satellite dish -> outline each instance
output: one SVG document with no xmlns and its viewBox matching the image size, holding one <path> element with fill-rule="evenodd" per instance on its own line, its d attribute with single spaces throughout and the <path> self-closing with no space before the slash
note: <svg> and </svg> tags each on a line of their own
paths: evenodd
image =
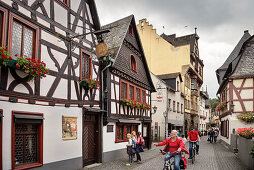
<svg viewBox="0 0 254 170">
<path fill-rule="evenodd" d="M 107 46 L 104 42 L 100 42 L 96 47 L 95 52 L 98 57 L 102 57 L 106 55 L 108 51 L 108 47 Z"/>
</svg>

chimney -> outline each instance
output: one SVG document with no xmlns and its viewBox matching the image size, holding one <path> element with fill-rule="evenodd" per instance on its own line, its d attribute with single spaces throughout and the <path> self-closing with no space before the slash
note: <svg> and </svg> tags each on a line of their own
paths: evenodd
<svg viewBox="0 0 254 170">
<path fill-rule="evenodd" d="M 249 30 L 245 30 L 244 33 L 249 33 Z"/>
</svg>

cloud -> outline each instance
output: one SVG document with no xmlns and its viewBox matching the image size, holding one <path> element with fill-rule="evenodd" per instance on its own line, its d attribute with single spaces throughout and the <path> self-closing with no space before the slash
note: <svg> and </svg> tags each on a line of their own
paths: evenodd
<svg viewBox="0 0 254 170">
<path fill-rule="evenodd" d="M 208 85 L 208 89 L 210 97 L 215 97 L 218 87 L 215 70 L 221 66 L 224 62 L 243 35 L 243 31 L 249 29 L 251 35 L 254 31 L 254 22 L 251 22 L 250 17 L 254 16 L 254 12 L 253 8 L 254 4 L 253 0 L 192 0 L 130 0 L 126 1 L 120 0 L 96 0 L 96 3 L 101 24 L 104 25 L 130 15 L 134 14 L 137 23 L 139 19 L 147 18 L 148 22 L 156 29 L 158 34 L 164 33 L 168 34 L 172 34 L 176 33 L 177 36 L 181 36 L 194 33 L 194 28 L 197 27 L 197 31 L 200 38 L 199 43 L 200 58 L 204 61 L 204 81 L 203 86 Z"/>
</svg>

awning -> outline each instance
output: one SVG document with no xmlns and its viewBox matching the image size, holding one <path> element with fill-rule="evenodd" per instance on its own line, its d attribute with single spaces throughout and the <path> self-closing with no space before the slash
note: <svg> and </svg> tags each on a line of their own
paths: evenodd
<svg viewBox="0 0 254 170">
<path fill-rule="evenodd" d="M 122 123 L 136 124 L 141 124 L 141 121 L 130 119 L 119 119 L 119 122 Z"/>
<path fill-rule="evenodd" d="M 40 115 L 36 115 L 22 114 L 14 114 L 14 122 L 17 123 L 26 123 L 37 124 L 41 124 L 44 118 L 42 118 L 44 117 Z"/>
<path fill-rule="evenodd" d="M 168 123 L 174 124 L 172 125 L 177 126 L 183 126 L 184 124 L 184 122 L 183 121 L 175 120 L 170 120 L 169 118 Z"/>
<path fill-rule="evenodd" d="M 88 107 L 84 107 L 82 108 L 86 111 L 93 112 L 106 112 L 108 111 L 104 110 Z"/>
</svg>

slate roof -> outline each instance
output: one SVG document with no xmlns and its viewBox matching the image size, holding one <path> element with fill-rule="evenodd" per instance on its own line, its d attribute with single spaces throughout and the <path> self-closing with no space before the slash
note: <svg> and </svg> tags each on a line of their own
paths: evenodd
<svg viewBox="0 0 254 170">
<path fill-rule="evenodd" d="M 115 61 L 111 67 L 121 71 L 133 78 L 145 84 L 150 87 L 152 91 L 156 91 L 151 78 L 150 73 L 146 60 L 140 39 L 138 33 L 135 23 L 134 15 L 129 15 L 131 16 L 126 17 L 104 26 L 103 25 L 101 29 L 107 29 L 111 32 L 106 33 L 102 35 L 103 37 L 104 42 L 107 44 L 108 48 L 108 55 L 113 58 L 115 59 Z M 129 26 L 132 25 L 133 27 L 134 38 L 137 43 L 136 50 L 138 50 L 141 55 L 139 60 L 136 60 L 138 66 L 137 69 L 137 73 L 133 73 L 130 69 L 130 64 L 127 62 L 130 56 L 126 56 L 125 52 L 125 49 L 129 47 L 123 46 L 124 40 L 129 42 L 128 39 L 128 35 Z"/>
<path fill-rule="evenodd" d="M 230 77 L 231 78 L 241 78 L 254 77 L 254 36 L 251 37 L 251 38 L 244 43 L 243 50 L 244 50 L 240 57 L 239 56 L 239 60 L 235 67 L 233 65 L 232 67 L 234 71 Z"/>
<path fill-rule="evenodd" d="M 227 59 L 224 63 L 218 70 L 227 69 L 227 68 L 232 61 L 237 57 L 242 47 L 244 42 L 251 37 L 251 36 L 247 30 L 243 32 L 245 33 L 244 34 L 236 46 Z"/>
<path fill-rule="evenodd" d="M 161 33 L 161 37 L 173 45 L 177 47 L 178 46 L 180 46 L 190 44 L 190 51 L 193 52 L 194 50 L 194 46 L 196 37 L 198 40 L 199 38 L 197 34 L 192 34 L 184 36 L 178 37 L 176 37 L 176 34 L 168 35 L 167 35 L 163 33 L 162 35 Z"/>
<path fill-rule="evenodd" d="M 176 72 L 176 73 L 165 74 L 161 75 L 157 75 L 159 78 L 163 80 L 168 79 L 173 79 L 174 77 L 174 79 L 178 77 L 179 76 L 180 77 L 180 81 L 182 82 L 182 78 L 180 72 Z"/>
<path fill-rule="evenodd" d="M 109 50 L 108 51 L 108 56 L 109 54 L 112 58 L 116 58 L 118 52 L 122 44 L 130 25 L 131 21 L 134 16 L 133 15 L 129 15 L 131 16 L 126 17 L 114 22 L 101 27 L 101 29 L 107 29 L 111 32 L 104 34 L 103 35 L 103 39 L 104 41 L 107 45 Z"/>
</svg>

